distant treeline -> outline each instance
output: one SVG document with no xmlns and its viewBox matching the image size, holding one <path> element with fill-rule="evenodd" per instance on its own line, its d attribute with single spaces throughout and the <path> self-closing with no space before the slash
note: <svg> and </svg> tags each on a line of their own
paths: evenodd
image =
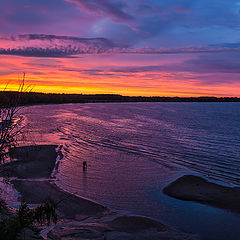
<svg viewBox="0 0 240 240">
<path fill-rule="evenodd" d="M 34 92 L 24 93 L 5 91 L 0 91 L 0 104 L 5 105 L 12 101 L 12 99 L 20 99 L 18 104 L 22 105 L 41 104 L 52 104 L 75 103 L 79 103 L 102 102 L 240 102 L 240 98 L 236 97 L 221 97 L 220 98 L 214 97 L 183 97 L 140 97 L 142 96 L 136 97 L 125 96 L 114 94 L 98 94 L 94 95 L 76 94 L 50 94 L 40 93 Z"/>
</svg>

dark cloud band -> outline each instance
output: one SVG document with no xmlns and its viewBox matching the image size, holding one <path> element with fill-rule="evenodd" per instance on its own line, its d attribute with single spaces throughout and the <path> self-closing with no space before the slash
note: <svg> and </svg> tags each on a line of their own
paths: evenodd
<svg viewBox="0 0 240 240">
<path fill-rule="evenodd" d="M 44 35 L 46 34 L 27 34 L 23 35 L 20 35 L 8 37 L 4 37 L 0 38 L 0 40 L 7 41 L 13 44 L 13 47 L 4 48 L 0 48 L 0 55 L 12 55 L 30 57 L 54 57 L 58 58 L 65 57 L 72 57 L 77 55 L 88 54 L 102 54 L 106 53 L 111 54 L 179 54 L 204 53 L 236 52 L 240 51 L 239 44 L 235 44 L 209 45 L 205 47 L 201 47 L 195 46 L 180 48 L 163 48 L 159 49 L 153 48 L 130 48 L 117 44 L 110 40 L 105 38 L 82 38 L 70 36 Z"/>
</svg>

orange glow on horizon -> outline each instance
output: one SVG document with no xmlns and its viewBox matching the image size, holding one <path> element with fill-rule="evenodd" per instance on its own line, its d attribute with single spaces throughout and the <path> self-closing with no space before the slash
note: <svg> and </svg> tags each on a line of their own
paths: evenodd
<svg viewBox="0 0 240 240">
<path fill-rule="evenodd" d="M 82 94 L 119 94 L 125 96 L 145 96 L 149 97 L 153 96 L 176 97 L 176 96 L 181 97 L 194 97 L 205 96 L 228 97 L 237 97 L 237 94 L 232 94 L 232 88 L 223 87 L 219 87 L 213 91 L 214 90 L 210 90 L 202 88 L 205 93 L 204 95 L 200 92 L 194 92 L 189 89 L 184 89 L 185 92 L 179 92 L 182 90 L 176 91 L 170 91 L 167 89 L 161 90 L 163 89 L 156 89 L 150 92 L 146 91 L 140 88 L 136 89 L 126 90 L 119 88 L 114 89 L 114 90 L 106 88 L 86 86 L 84 87 L 65 86 L 59 85 L 43 85 L 33 86 L 30 81 L 26 83 L 26 87 L 33 92 L 47 93 Z M 6 91 L 18 91 L 18 83 L 10 83 L 7 87 Z M 0 85 L 1 90 L 5 89 L 6 85 L 5 83 Z M 240 86 L 236 87 L 240 88 Z M 29 88 L 28 86 L 29 83 Z"/>
<path fill-rule="evenodd" d="M 53 59 L 49 58 L 42 59 L 11 56 L 0 56 L 0 88 L 3 90 L 8 82 L 8 86 L 7 90 L 17 90 L 18 86 L 17 79 L 21 79 L 23 70 L 26 74 L 26 85 L 34 92 L 52 93 L 91 94 L 118 94 L 128 96 L 168 96 L 172 97 L 177 96 L 181 97 L 216 96 L 220 97 L 225 96 L 232 97 L 239 96 L 240 83 L 232 83 L 208 84 L 201 80 L 203 77 L 207 79 L 216 77 L 213 74 L 198 74 L 189 72 L 161 71 L 152 67 L 150 70 L 142 68 L 142 65 L 156 66 L 165 63 L 173 64 L 169 59 L 160 59 L 155 56 L 151 58 L 147 57 L 147 63 L 143 56 L 126 56 L 120 55 L 118 56 L 87 56 L 80 58 Z M 174 58 L 175 65 L 178 61 Z"/>
</svg>

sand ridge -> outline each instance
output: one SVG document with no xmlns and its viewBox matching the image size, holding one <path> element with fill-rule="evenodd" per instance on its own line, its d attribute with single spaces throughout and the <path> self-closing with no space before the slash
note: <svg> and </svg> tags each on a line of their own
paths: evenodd
<svg viewBox="0 0 240 240">
<path fill-rule="evenodd" d="M 163 190 L 164 193 L 170 196 L 178 199 L 197 202 L 220 208 L 231 211 L 236 213 L 240 213 L 240 189 L 237 187 L 228 187 L 224 186 L 211 182 L 210 182 L 203 178 L 199 176 L 189 175 L 184 175 L 168 185 Z"/>
</svg>

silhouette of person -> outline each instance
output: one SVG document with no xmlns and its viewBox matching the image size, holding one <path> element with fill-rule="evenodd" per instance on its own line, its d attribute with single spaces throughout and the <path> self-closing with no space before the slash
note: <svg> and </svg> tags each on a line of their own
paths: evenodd
<svg viewBox="0 0 240 240">
<path fill-rule="evenodd" d="M 85 161 L 83 161 L 83 170 L 86 170 L 87 168 L 87 162 Z"/>
</svg>

